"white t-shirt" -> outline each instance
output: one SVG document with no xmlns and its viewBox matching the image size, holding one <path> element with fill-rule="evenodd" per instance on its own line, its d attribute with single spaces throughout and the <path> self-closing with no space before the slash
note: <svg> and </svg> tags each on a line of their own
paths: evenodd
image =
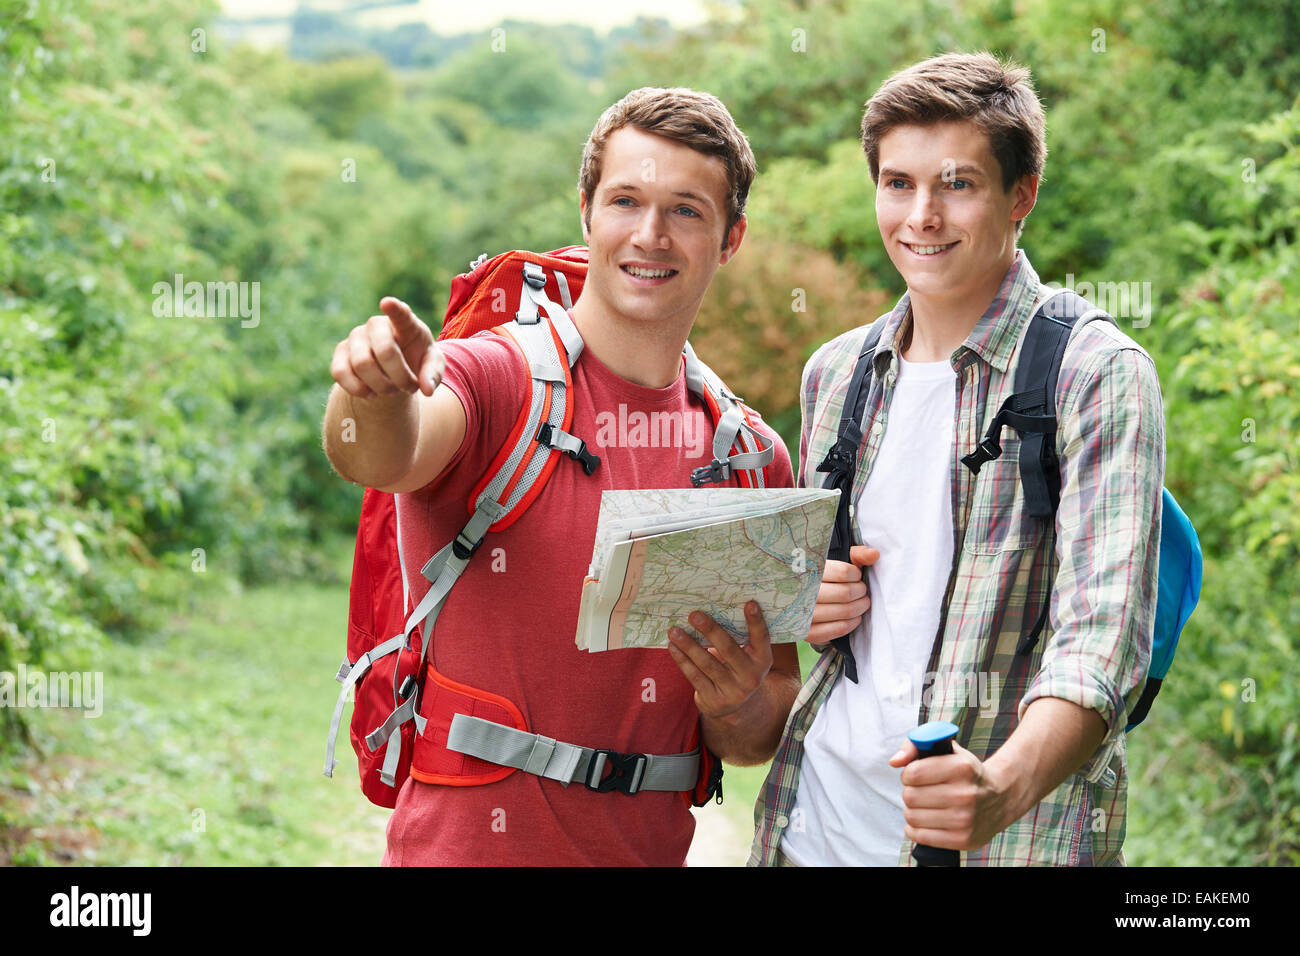
<svg viewBox="0 0 1300 956">
<path fill-rule="evenodd" d="M 882 444 L 855 513 L 861 541 L 880 550 L 880 560 L 867 571 L 872 607 L 851 639 L 860 682 L 839 679 L 806 734 L 796 798 L 780 847 L 795 865 L 897 865 L 904 827 L 900 774 L 887 763 L 916 724 L 925 673 L 954 556 L 951 489 L 956 377 L 950 362 L 911 363 L 901 359 Z"/>
</svg>

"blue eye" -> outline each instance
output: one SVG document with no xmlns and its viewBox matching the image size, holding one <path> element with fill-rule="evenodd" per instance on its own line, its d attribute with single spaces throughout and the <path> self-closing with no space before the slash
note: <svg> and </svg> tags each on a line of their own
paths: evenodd
<svg viewBox="0 0 1300 956">
<path fill-rule="evenodd" d="M 698 218 L 699 214 L 694 210 L 689 207 L 682 206 L 684 207 L 679 207 L 678 212 L 686 213 L 689 217 L 693 217 Z"/>
<path fill-rule="evenodd" d="M 906 182 L 903 180 L 895 178 L 888 181 L 887 186 L 891 188 L 896 184 L 900 183 L 905 186 Z"/>
<path fill-rule="evenodd" d="M 613 204 L 617 205 L 630 204 L 633 202 L 629 197 L 619 197 L 613 200 Z"/>
<path fill-rule="evenodd" d="M 952 184 L 955 190 L 960 183 L 963 187 L 971 185 L 967 180 L 958 179 L 953 181 Z"/>
</svg>

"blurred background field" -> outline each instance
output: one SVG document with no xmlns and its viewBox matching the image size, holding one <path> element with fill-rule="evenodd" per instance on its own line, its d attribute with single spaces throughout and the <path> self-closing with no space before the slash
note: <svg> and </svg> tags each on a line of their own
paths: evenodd
<svg viewBox="0 0 1300 956">
<path fill-rule="evenodd" d="M 1300 398 L 1289 384 L 1300 377 L 1300 10 L 1293 3 L 1202 0 L 735 2 L 696 7 L 693 20 L 629 19 L 613 28 L 509 20 L 452 34 L 351 11 L 342 3 L 238 19 L 189 0 L 0 0 L 0 670 L 104 671 L 108 701 L 103 718 L 0 706 L 0 863 L 374 863 L 386 814 L 366 805 L 343 763 L 333 784 L 319 777 L 319 752 L 343 635 L 348 548 L 361 493 L 332 474 L 318 441 L 333 345 L 390 293 L 436 324 L 452 278 L 478 253 L 579 243 L 576 182 L 581 145 L 602 108 L 638 85 L 693 86 L 721 96 L 751 140 L 760 164 L 742 253 L 716 276 L 692 338 L 699 352 L 798 449 L 800 368 L 819 343 L 886 310 L 902 290 L 875 231 L 873 190 L 856 137 L 863 102 L 890 72 L 941 50 L 991 49 L 1029 65 L 1049 115 L 1047 173 L 1021 243 L 1045 281 L 1137 283 L 1151 294 L 1150 315 L 1120 321 L 1156 361 L 1165 394 L 1169 485 L 1198 526 L 1206 557 L 1204 594 L 1152 716 L 1131 738 L 1130 864 L 1293 865 L 1300 856 L 1297 648 L 1300 643 Z M 155 283 L 188 280 L 260 283 L 260 321 L 155 315 Z M 759 769 L 731 773 L 724 808 L 734 862 L 743 861 Z"/>
</svg>

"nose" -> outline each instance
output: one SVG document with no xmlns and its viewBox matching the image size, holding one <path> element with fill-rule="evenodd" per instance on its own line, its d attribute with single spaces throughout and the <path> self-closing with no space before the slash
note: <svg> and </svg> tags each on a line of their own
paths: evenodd
<svg viewBox="0 0 1300 956">
<path fill-rule="evenodd" d="M 936 191 L 920 186 L 916 191 L 907 219 L 907 227 L 914 234 L 938 230 L 942 223 L 941 207 L 940 198 Z"/>
<path fill-rule="evenodd" d="M 670 243 L 667 233 L 667 220 L 660 209 L 653 205 L 647 203 L 643 208 L 632 237 L 632 242 L 636 247 L 646 249 L 667 249 Z"/>
</svg>

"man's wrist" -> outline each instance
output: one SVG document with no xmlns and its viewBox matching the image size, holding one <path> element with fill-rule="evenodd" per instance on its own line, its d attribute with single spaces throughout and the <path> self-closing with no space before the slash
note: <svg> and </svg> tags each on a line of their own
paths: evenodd
<svg viewBox="0 0 1300 956">
<path fill-rule="evenodd" d="M 995 795 L 995 804 L 999 809 L 995 832 L 1000 833 L 1031 810 L 1034 804 L 1033 781 L 1020 764 L 1003 756 L 1004 751 L 1000 749 L 983 763 L 986 784 Z"/>
</svg>

